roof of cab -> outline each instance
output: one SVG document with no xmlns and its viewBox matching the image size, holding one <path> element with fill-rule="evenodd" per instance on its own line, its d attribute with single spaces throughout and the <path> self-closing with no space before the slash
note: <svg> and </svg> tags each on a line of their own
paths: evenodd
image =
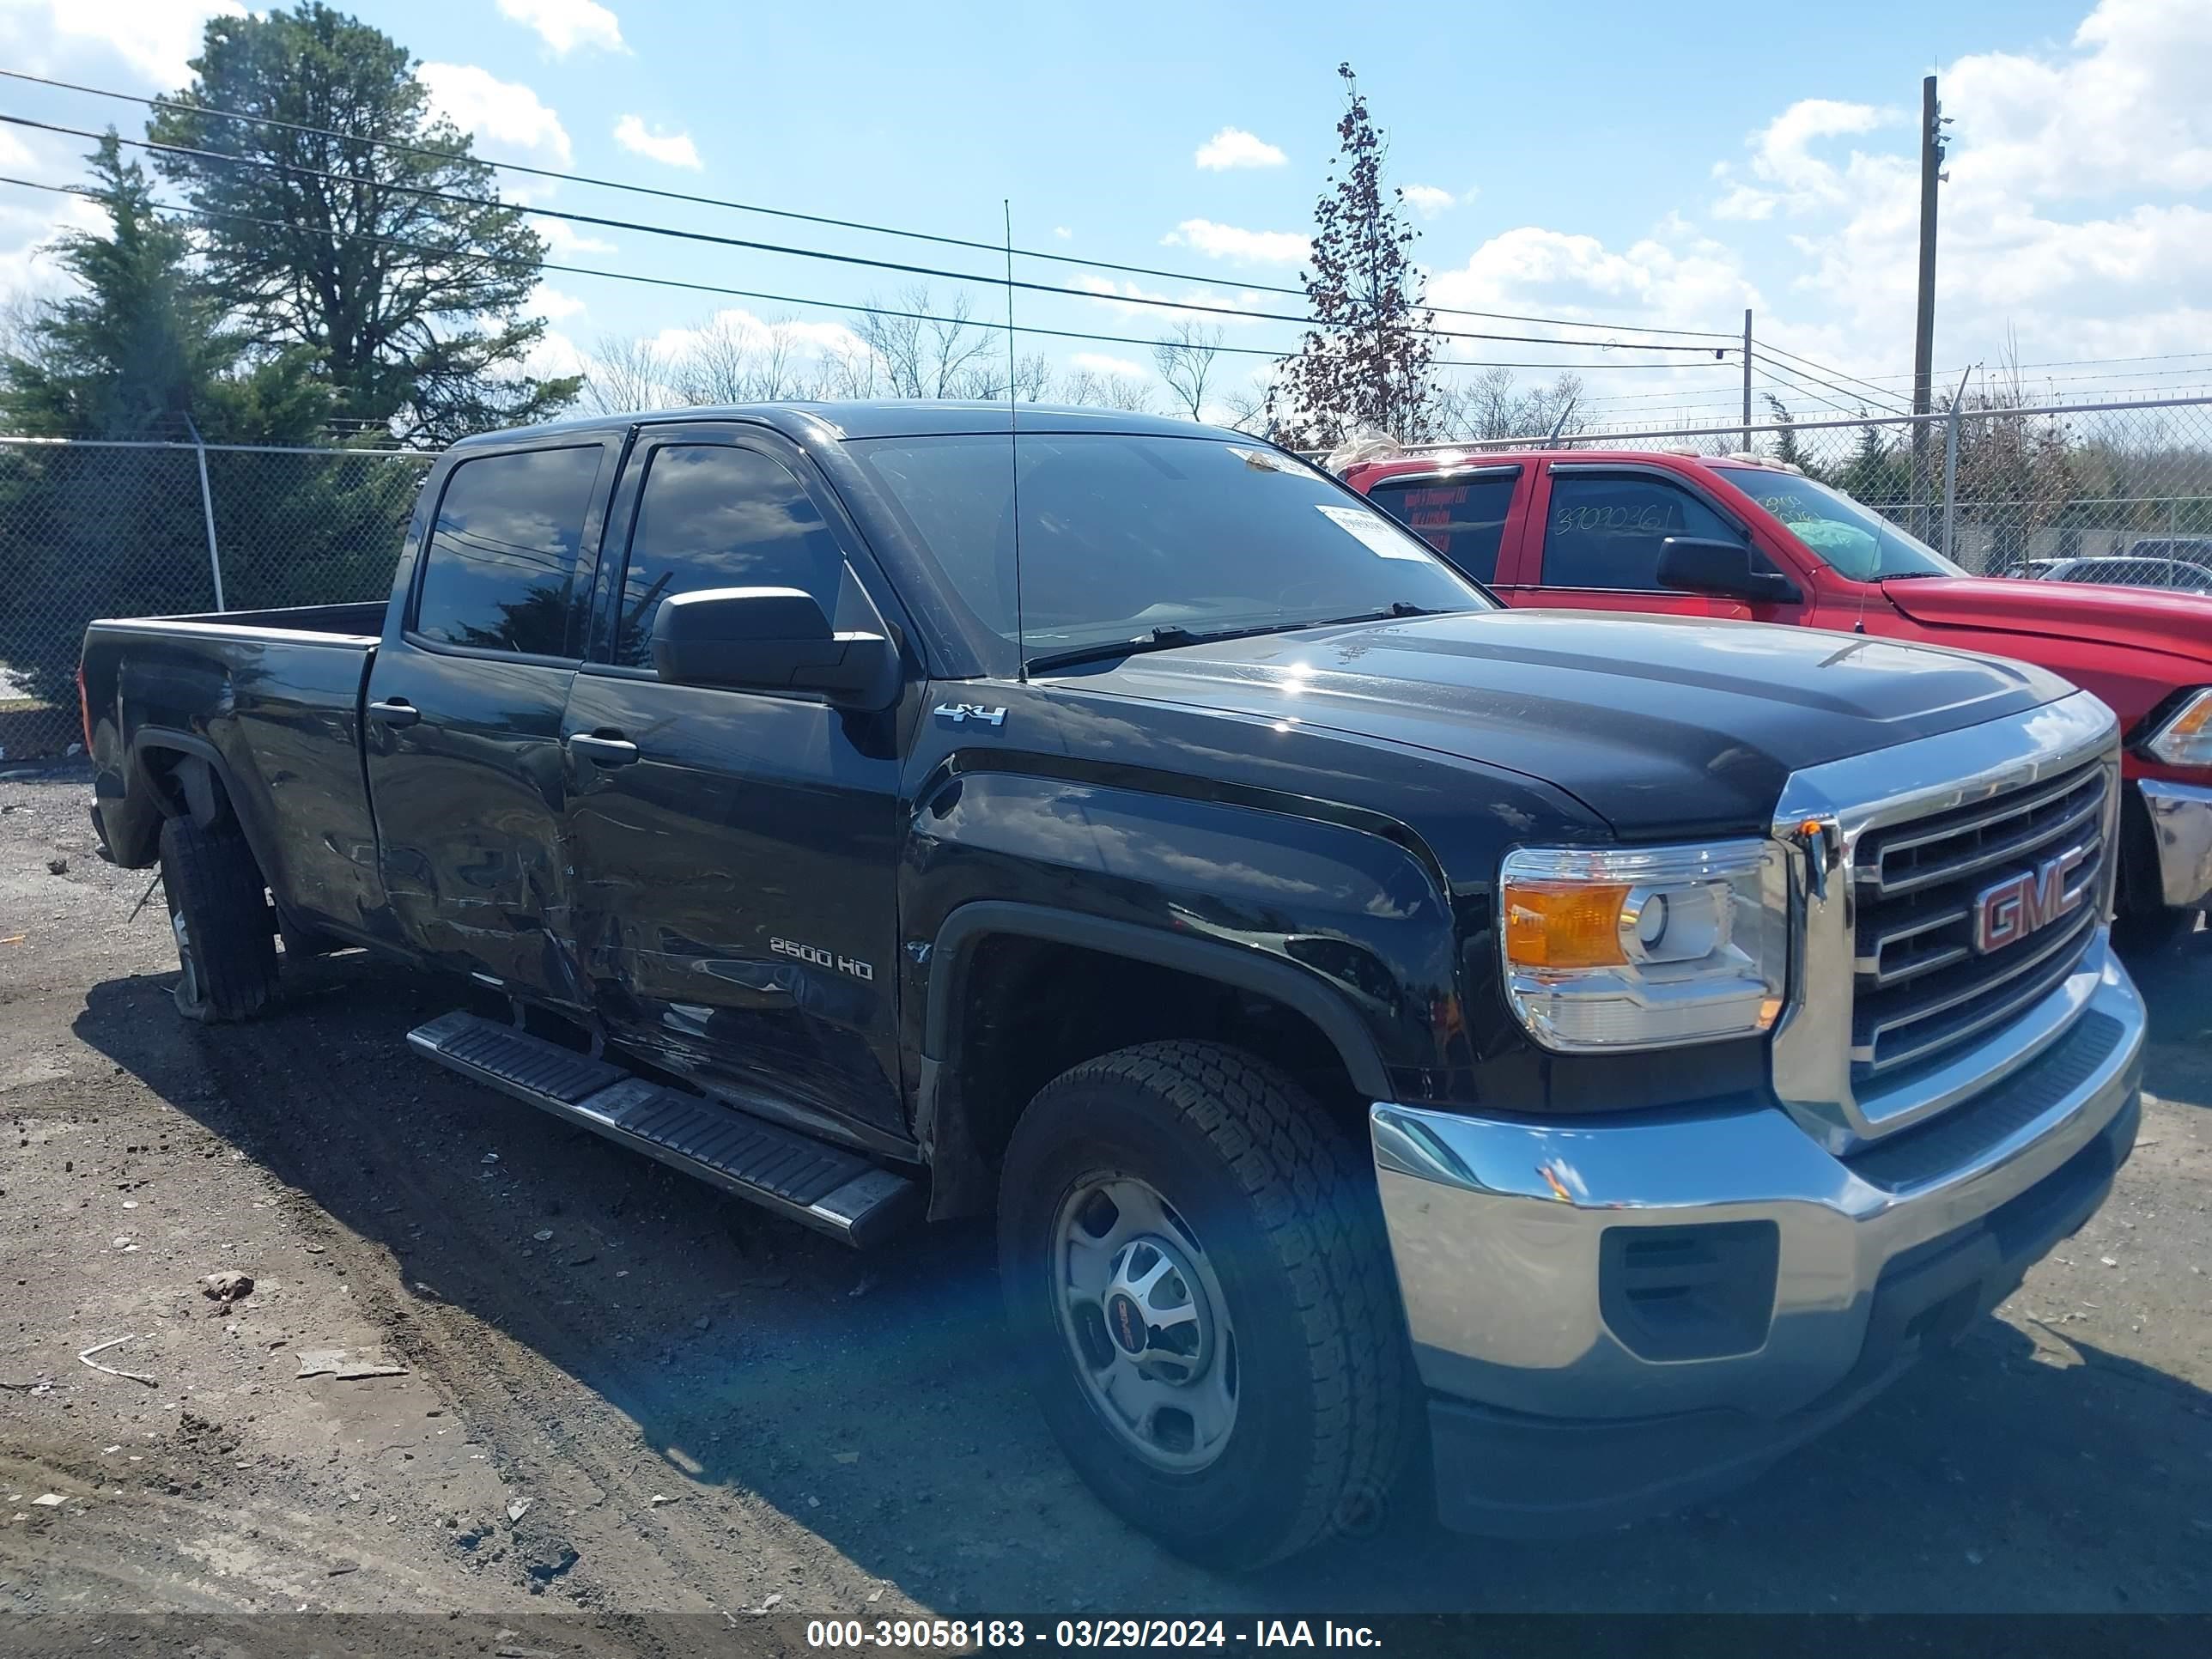
<svg viewBox="0 0 2212 1659">
<path fill-rule="evenodd" d="M 483 434 L 464 440 L 455 448 L 510 444 L 521 440 L 604 434 L 638 425 L 678 422 L 750 422 L 763 424 L 796 441 L 963 434 L 1007 434 L 1017 423 L 1021 433 L 1103 432 L 1253 441 L 1249 436 L 1224 428 L 1117 410 L 1034 403 L 1011 406 L 1004 401 L 885 399 L 848 402 L 783 402 L 697 407 L 589 416 Z"/>
</svg>

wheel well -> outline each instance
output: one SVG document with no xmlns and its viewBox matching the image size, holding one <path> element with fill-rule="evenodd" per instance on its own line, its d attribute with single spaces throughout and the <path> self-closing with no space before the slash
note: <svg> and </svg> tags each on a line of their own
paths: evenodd
<svg viewBox="0 0 2212 1659">
<path fill-rule="evenodd" d="M 2140 790 L 2130 784 L 2123 787 L 2119 832 L 2120 868 L 2116 909 L 2122 915 L 2154 912 L 2163 908 L 2164 902 L 2156 835 Z"/>
<path fill-rule="evenodd" d="M 1023 1109 L 1047 1082 L 1084 1060 L 1135 1044 L 1169 1038 L 1203 1039 L 1242 1048 L 1285 1072 L 1348 1127 L 1363 1134 L 1366 1104 L 1337 1048 L 1312 1018 L 1278 999 L 1194 974 L 1076 945 L 1018 935 L 994 935 L 975 944 L 960 987 L 948 1081 L 961 1115 L 964 1149 L 994 1170 Z"/>
</svg>

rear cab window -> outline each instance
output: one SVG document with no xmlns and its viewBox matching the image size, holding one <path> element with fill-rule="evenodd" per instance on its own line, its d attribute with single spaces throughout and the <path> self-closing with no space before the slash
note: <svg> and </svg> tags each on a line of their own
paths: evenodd
<svg viewBox="0 0 2212 1659">
<path fill-rule="evenodd" d="M 1404 523 L 1462 574 L 1488 585 L 1496 581 L 1504 527 L 1519 481 L 1518 467 L 1454 478 L 1422 475 L 1382 478 L 1368 489 L 1370 499 Z"/>
<path fill-rule="evenodd" d="M 463 460 L 448 474 L 427 542 L 414 607 L 413 635 L 428 644 L 553 658 L 575 657 L 580 617 L 578 572 L 605 449 L 598 443 L 491 454 Z"/>
</svg>

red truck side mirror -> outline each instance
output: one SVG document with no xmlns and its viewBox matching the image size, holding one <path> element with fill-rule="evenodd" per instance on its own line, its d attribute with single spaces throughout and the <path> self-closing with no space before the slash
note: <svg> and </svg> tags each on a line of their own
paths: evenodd
<svg viewBox="0 0 2212 1659">
<path fill-rule="evenodd" d="M 1662 543 L 1656 578 L 1663 588 L 1759 603 L 1796 603 L 1802 596 L 1786 575 L 1753 569 L 1751 550 L 1744 544 L 1716 538 L 1668 536 Z"/>
</svg>

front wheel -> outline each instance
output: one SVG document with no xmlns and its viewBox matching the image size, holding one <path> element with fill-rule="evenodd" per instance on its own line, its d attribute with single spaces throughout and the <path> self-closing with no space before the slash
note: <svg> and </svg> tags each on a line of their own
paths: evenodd
<svg viewBox="0 0 2212 1659">
<path fill-rule="evenodd" d="M 1119 1051 L 1076 1066 L 1045 1087 L 1018 1121 L 1004 1166 L 1000 1213 L 1000 1259 L 1012 1334 L 1048 1422 L 1078 1473 L 1111 1510 L 1179 1553 L 1213 1566 L 1249 1569 L 1293 1553 L 1334 1533 L 1376 1525 L 1400 1465 L 1410 1390 L 1407 1345 L 1370 1164 L 1361 1148 L 1285 1075 L 1237 1051 L 1197 1042 L 1160 1042 Z"/>
</svg>

